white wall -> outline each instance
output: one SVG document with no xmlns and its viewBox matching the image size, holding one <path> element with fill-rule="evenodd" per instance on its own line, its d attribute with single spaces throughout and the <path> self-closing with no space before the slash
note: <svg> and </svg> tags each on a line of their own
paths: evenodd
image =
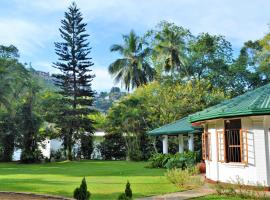
<svg viewBox="0 0 270 200">
<path fill-rule="evenodd" d="M 51 146 L 51 140 L 47 139 L 45 140 L 39 145 L 39 149 L 41 150 L 42 154 L 45 158 L 50 158 Z"/>
<path fill-rule="evenodd" d="M 206 177 L 211 180 L 225 182 L 232 182 L 232 180 L 236 180 L 237 175 L 247 184 L 250 185 L 254 185 L 258 183 L 262 184 L 266 186 L 270 186 L 269 175 L 269 162 L 270 158 L 269 151 L 269 139 L 270 117 L 260 116 L 258 117 L 245 117 L 241 118 L 242 122 L 242 129 L 248 129 L 248 164 L 246 165 L 239 163 L 224 163 L 218 162 L 217 157 L 217 136 L 216 131 L 223 130 L 224 124 L 224 119 L 214 120 L 207 122 L 208 130 L 211 134 L 211 151 L 212 161 L 206 161 Z M 269 130 L 266 132 L 265 130 Z"/>
</svg>

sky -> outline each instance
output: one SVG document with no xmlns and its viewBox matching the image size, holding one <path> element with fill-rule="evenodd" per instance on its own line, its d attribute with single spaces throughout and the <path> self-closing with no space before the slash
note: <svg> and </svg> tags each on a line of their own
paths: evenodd
<svg viewBox="0 0 270 200">
<path fill-rule="evenodd" d="M 84 17 L 84 21 L 88 24 L 86 33 L 90 34 L 89 40 L 92 48 L 91 56 L 94 62 L 93 71 L 96 76 L 93 82 L 93 88 L 98 91 L 107 91 L 114 85 L 113 78 L 108 74 L 107 69 L 110 63 L 117 59 L 119 55 L 109 52 L 110 45 L 121 43 L 122 35 L 128 33 L 132 28 L 137 33 L 141 35 L 150 29 L 154 28 L 160 21 L 165 20 L 172 22 L 189 29 L 194 34 L 206 32 L 225 36 L 227 40 L 231 42 L 236 55 L 245 41 L 250 40 L 255 40 L 260 38 L 269 31 L 270 15 L 269 9 L 270 5 L 270 0 L 75 0 Z M 53 62 L 58 61 L 54 51 L 54 42 L 61 41 L 59 34 L 59 28 L 65 12 L 72 1 L 68 0 L 0 0 L 0 44 L 8 45 L 13 44 L 20 50 L 20 61 L 23 63 L 31 63 L 32 67 L 38 70 L 52 73 L 56 71 L 52 66 Z"/>
</svg>

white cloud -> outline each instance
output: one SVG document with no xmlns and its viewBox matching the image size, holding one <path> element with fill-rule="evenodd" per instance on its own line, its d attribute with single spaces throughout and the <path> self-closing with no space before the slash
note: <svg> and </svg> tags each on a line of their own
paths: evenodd
<svg viewBox="0 0 270 200">
<path fill-rule="evenodd" d="M 270 22 L 269 10 L 270 4 L 270 0 L 258 0 L 254 1 L 240 0 L 225 0 L 221 1 L 215 0 L 75 0 L 89 25 L 91 44 L 97 49 L 93 49 L 93 53 L 98 52 L 95 59 L 95 63 L 102 63 L 93 69 L 97 77 L 93 80 L 95 89 L 108 89 L 113 85 L 113 81 L 105 66 L 111 62 L 110 54 L 108 48 L 111 44 L 119 42 L 121 35 L 127 33 L 132 27 L 135 31 L 144 32 L 148 29 L 153 28 L 160 20 L 167 20 L 190 29 L 194 33 L 207 32 L 224 35 L 237 48 L 241 47 L 242 43 L 248 40 L 260 39 L 268 30 L 267 24 Z M 13 8 L 0 8 L 0 37 L 1 43 L 8 44 L 13 44 L 17 46 L 28 62 L 33 60 L 33 66 L 39 66 L 40 69 L 52 71 L 51 64 L 55 59 L 53 58 L 53 41 L 57 41 L 59 36 L 58 29 L 61 20 L 67 8 L 73 0 L 13 0 L 12 4 Z M 6 9 L 10 10 L 10 15 L 1 15 L 1 9 Z"/>
<path fill-rule="evenodd" d="M 103 67 L 101 67 L 95 66 L 93 69 L 93 73 L 94 73 L 96 77 L 94 78 L 92 83 L 93 85 L 93 89 L 97 90 L 98 91 L 105 91 L 109 89 L 114 86 L 118 86 L 120 85 L 115 85 L 111 76 L 112 75 L 109 75 L 107 68 Z"/>
<path fill-rule="evenodd" d="M 1 43 L 5 44 L 6 45 L 12 44 L 18 47 L 20 51 L 29 56 L 31 56 L 35 55 L 35 51 L 36 51 L 45 47 L 47 41 L 51 39 L 55 34 L 55 33 L 49 26 L 45 25 L 41 26 L 32 22 L 26 20 L 10 18 L 8 18 L 2 19 L 4 18 L 0 19 L 0 33 Z"/>
<path fill-rule="evenodd" d="M 98 0 L 76 0 L 76 2 L 83 12 L 89 21 L 93 20 L 100 19 L 107 23 L 122 23 L 126 25 L 129 25 L 135 29 L 142 27 L 152 27 L 161 20 L 165 19 L 166 20 L 172 21 L 189 28 L 196 32 L 206 32 L 206 31 L 217 34 L 221 34 L 226 36 L 241 43 L 249 39 L 256 39 L 262 36 L 267 30 L 267 24 L 270 19 L 268 9 L 270 6 L 270 1 L 266 0 L 247 1 L 245 0 L 226 0 L 222 1 L 210 0 L 147 0 L 108 0 L 104 1 Z M 47 1 L 38 0 L 34 1 L 30 1 L 30 5 L 44 12 L 53 12 L 66 10 L 67 6 L 73 1 L 69 0 L 45 0 Z"/>
</svg>

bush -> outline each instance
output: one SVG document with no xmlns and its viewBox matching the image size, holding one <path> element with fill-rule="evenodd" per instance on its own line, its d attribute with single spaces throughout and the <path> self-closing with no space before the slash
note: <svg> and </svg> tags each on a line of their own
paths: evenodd
<svg viewBox="0 0 270 200">
<path fill-rule="evenodd" d="M 202 182 L 201 177 L 198 176 L 194 176 L 193 171 L 191 171 L 187 169 L 183 170 L 174 168 L 175 169 L 168 170 L 166 174 L 165 175 L 170 182 L 174 184 L 174 185 L 180 189 L 185 188 L 191 188 L 196 187 L 202 184 Z"/>
<path fill-rule="evenodd" d="M 175 169 L 171 169 L 170 171 L 169 169 L 165 175 L 169 181 L 175 185 L 179 188 L 183 188 L 183 187 L 187 182 L 190 178 L 190 174 L 189 174 L 188 170 Z"/>
<path fill-rule="evenodd" d="M 107 134 L 104 136 L 104 140 L 101 144 L 100 147 L 101 154 L 104 160 L 121 160 L 125 159 L 126 155 L 126 148 L 125 141 L 123 137 L 120 133 L 115 133 L 113 134 Z"/>
<path fill-rule="evenodd" d="M 27 152 L 23 150 L 20 157 L 20 161 L 23 163 L 33 163 L 42 162 L 40 161 L 44 159 L 42 152 L 38 149 L 37 149 L 32 152 Z"/>
<path fill-rule="evenodd" d="M 64 149 L 63 151 L 63 149 L 59 149 L 56 151 L 52 150 L 50 153 L 50 160 L 52 161 L 56 160 L 54 161 L 59 161 L 67 159 L 65 157 Z"/>
<path fill-rule="evenodd" d="M 154 168 L 165 168 L 165 166 L 168 161 L 173 155 L 169 154 L 165 154 L 157 153 L 155 154 L 149 159 L 150 163 L 149 167 Z"/>
<path fill-rule="evenodd" d="M 125 189 L 125 193 L 123 193 L 119 195 L 118 200 L 131 200 L 132 198 L 132 192 L 129 181 L 127 181 L 126 188 Z"/>
<path fill-rule="evenodd" d="M 174 155 L 168 154 L 155 154 L 151 157 L 149 161 L 151 162 L 149 166 L 149 167 L 154 168 L 165 168 L 169 169 L 178 168 L 184 169 L 192 167 L 194 167 L 198 161 L 198 153 L 196 152 L 185 152 L 181 153 L 178 153 Z"/>
<path fill-rule="evenodd" d="M 75 189 L 74 192 L 73 197 L 77 200 L 89 200 L 91 196 L 91 194 L 87 189 L 87 184 L 85 178 L 86 177 L 84 177 L 80 186 L 80 187 Z"/>
<path fill-rule="evenodd" d="M 127 181 L 125 192 L 125 194 L 128 198 L 132 198 L 132 192 L 129 181 Z"/>
</svg>

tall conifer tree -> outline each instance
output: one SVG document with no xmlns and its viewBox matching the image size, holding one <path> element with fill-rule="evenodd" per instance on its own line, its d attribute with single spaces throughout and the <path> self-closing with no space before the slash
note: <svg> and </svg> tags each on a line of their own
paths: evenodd
<svg viewBox="0 0 270 200">
<path fill-rule="evenodd" d="M 93 121 L 86 116 L 94 112 L 91 108 L 92 104 L 93 104 L 94 92 L 91 87 L 91 83 L 94 77 L 91 68 L 93 65 L 89 56 L 91 49 L 87 41 L 88 35 L 86 32 L 86 28 L 87 24 L 83 22 L 82 14 L 74 2 L 72 4 L 65 13 L 65 17 L 61 22 L 62 26 L 59 30 L 63 42 L 55 42 L 55 51 L 58 56 L 58 61 L 54 63 L 54 67 L 60 70 L 61 73 L 53 75 L 56 79 L 56 85 L 60 87 L 61 90 L 59 92 L 62 96 L 61 102 L 65 105 L 59 114 L 58 126 L 61 128 L 61 136 L 64 142 L 64 146 L 66 149 L 66 153 L 68 160 L 72 159 L 72 148 L 76 139 L 80 138 L 81 134 L 86 134 L 93 133 Z"/>
</svg>

